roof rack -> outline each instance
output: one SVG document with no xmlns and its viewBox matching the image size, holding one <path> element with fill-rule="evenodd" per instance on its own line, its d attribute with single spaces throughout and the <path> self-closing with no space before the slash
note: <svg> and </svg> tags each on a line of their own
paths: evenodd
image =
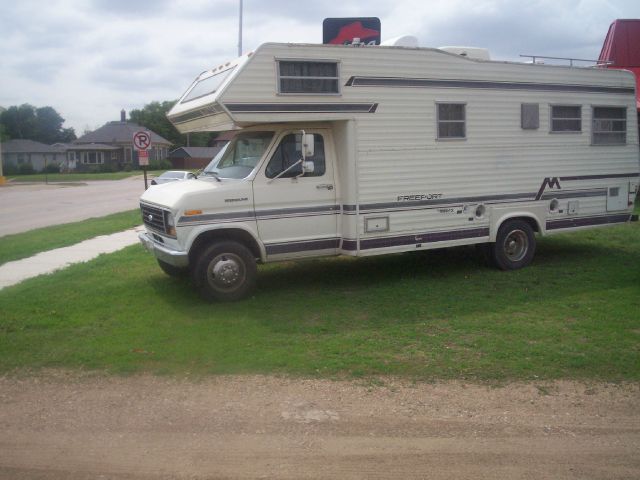
<svg viewBox="0 0 640 480">
<path fill-rule="evenodd" d="M 583 62 L 595 64 L 592 66 L 605 66 L 610 64 L 613 62 L 607 61 L 596 60 L 584 59 L 580 59 L 564 57 L 556 57 L 536 55 L 525 55 L 521 54 L 520 57 L 531 58 L 533 63 L 539 63 L 536 61 L 540 59 L 549 60 L 557 60 L 568 61 L 570 66 L 574 66 L 574 62 Z"/>
</svg>

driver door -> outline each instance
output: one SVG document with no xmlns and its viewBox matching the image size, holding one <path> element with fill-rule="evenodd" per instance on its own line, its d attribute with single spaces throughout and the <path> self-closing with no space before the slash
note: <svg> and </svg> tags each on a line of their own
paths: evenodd
<svg viewBox="0 0 640 480">
<path fill-rule="evenodd" d="M 303 173 L 301 164 L 294 167 L 278 178 L 276 177 L 300 159 L 302 154 L 301 135 L 300 130 L 281 133 L 276 147 L 257 175 L 254 181 L 254 203 L 259 235 L 265 245 L 268 259 L 317 256 L 337 254 L 339 242 L 337 232 L 337 220 L 340 209 L 336 202 L 335 161 L 332 138 L 330 130 L 316 130 L 305 132 L 314 134 L 314 155 L 305 159 L 314 163 L 313 172 Z"/>
</svg>

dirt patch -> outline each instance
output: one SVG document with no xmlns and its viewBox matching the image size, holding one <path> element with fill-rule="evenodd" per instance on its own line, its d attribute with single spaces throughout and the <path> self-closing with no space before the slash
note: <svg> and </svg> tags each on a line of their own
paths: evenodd
<svg viewBox="0 0 640 480">
<path fill-rule="evenodd" d="M 45 376 L 24 378 L 0 377 L 0 478 L 23 479 L 63 479 L 338 478 L 470 478 L 525 478 L 574 479 L 640 478 L 640 386 L 559 382 L 494 387 L 459 383 L 416 384 L 388 379 L 370 384 L 257 376 L 214 377 L 198 382 L 145 376 L 114 378 L 50 372 Z"/>
</svg>

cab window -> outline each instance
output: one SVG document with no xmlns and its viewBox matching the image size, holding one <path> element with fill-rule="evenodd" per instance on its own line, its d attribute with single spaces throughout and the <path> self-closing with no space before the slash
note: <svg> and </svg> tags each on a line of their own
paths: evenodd
<svg viewBox="0 0 640 480">
<path fill-rule="evenodd" d="M 289 134 L 284 137 L 274 153 L 266 168 L 265 174 L 269 178 L 274 178 L 301 159 L 301 153 L 302 149 L 301 140 L 301 134 Z M 323 137 L 319 134 L 315 134 L 314 151 L 314 155 L 305 159 L 314 162 L 314 171 L 310 173 L 306 173 L 304 177 L 315 177 L 324 175 L 326 169 Z M 301 176 L 302 170 L 302 165 L 297 165 L 279 177 L 282 178 L 289 178 Z"/>
</svg>

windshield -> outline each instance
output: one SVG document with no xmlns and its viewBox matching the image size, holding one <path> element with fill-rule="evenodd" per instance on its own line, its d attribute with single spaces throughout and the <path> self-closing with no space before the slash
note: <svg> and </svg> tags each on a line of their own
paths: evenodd
<svg viewBox="0 0 640 480">
<path fill-rule="evenodd" d="M 239 134 L 230 141 L 216 156 L 203 171 L 202 175 L 210 175 L 222 178 L 242 179 L 247 177 L 254 169 L 268 147 L 273 137 L 273 132 L 248 132 Z"/>
</svg>

